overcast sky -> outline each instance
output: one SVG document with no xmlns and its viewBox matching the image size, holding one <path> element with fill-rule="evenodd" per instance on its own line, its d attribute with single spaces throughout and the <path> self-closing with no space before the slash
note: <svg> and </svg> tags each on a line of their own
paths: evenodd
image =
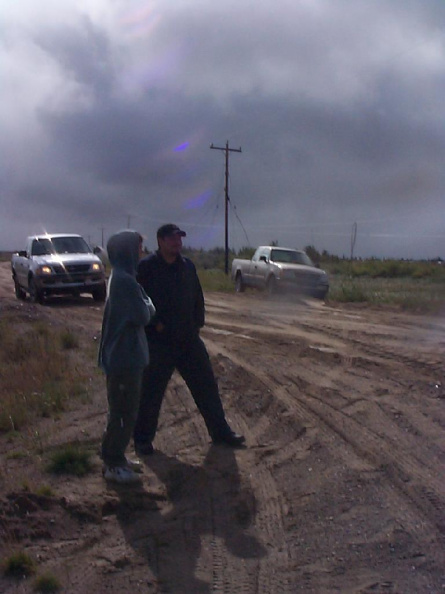
<svg viewBox="0 0 445 594">
<path fill-rule="evenodd" d="M 224 247 L 225 151 L 209 149 L 211 145 L 243 150 L 229 153 L 229 245 L 235 249 L 276 242 L 289 248 L 311 245 L 334 254 L 350 255 L 353 231 L 356 226 L 355 256 L 422 258 L 445 257 L 445 0 L 158 0 L 17 0 L 3 3 L 0 9 L 0 63 L 2 100 L 0 146 L 0 249 L 22 249 L 27 234 L 47 232 L 77 232 L 96 245 L 127 225 L 145 234 L 147 248 L 154 249 L 157 226 L 174 221 L 187 231 L 186 245 L 193 247 Z"/>
</svg>

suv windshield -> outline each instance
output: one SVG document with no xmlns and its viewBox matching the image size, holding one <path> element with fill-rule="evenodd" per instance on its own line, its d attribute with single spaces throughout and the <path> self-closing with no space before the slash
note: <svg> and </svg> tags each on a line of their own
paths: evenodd
<svg viewBox="0 0 445 594">
<path fill-rule="evenodd" d="M 312 260 L 308 257 L 306 253 L 292 250 L 273 249 L 271 252 L 270 259 L 275 262 L 285 263 L 300 264 L 308 266 L 313 266 Z"/>
<path fill-rule="evenodd" d="M 42 238 L 33 241 L 32 250 L 33 255 L 65 254 L 67 253 L 71 254 L 80 253 L 92 253 L 86 241 L 82 237 L 70 236 L 63 236 L 65 237 Z"/>
</svg>

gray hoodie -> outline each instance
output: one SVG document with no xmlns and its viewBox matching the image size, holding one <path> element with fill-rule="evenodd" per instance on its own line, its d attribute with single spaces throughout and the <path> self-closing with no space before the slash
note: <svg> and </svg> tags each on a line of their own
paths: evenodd
<svg viewBox="0 0 445 594">
<path fill-rule="evenodd" d="M 99 364 L 107 375 L 114 373 L 130 373 L 144 368 L 149 362 L 148 347 L 144 328 L 155 313 L 154 305 L 136 280 L 136 272 L 139 260 L 139 247 L 140 235 L 134 230 L 124 230 L 113 235 L 109 240 L 107 246 L 108 255 L 112 270 L 108 283 L 107 298 L 104 311 L 98 359 Z"/>
</svg>

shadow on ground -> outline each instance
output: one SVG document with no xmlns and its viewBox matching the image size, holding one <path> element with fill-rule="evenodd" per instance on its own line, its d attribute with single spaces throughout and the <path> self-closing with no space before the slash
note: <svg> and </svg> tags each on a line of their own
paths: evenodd
<svg viewBox="0 0 445 594">
<path fill-rule="evenodd" d="M 221 567 L 226 566 L 228 557 L 239 558 L 243 564 L 250 563 L 256 566 L 266 554 L 266 550 L 255 537 L 253 525 L 256 511 L 256 501 L 250 486 L 241 480 L 234 452 L 229 448 L 211 446 L 202 466 L 194 466 L 159 452 L 144 460 L 147 466 L 165 486 L 167 497 L 152 496 L 143 486 L 138 489 L 115 489 L 119 493 L 120 501 L 117 516 L 128 544 L 148 563 L 159 591 L 186 592 L 203 594 L 213 592 L 215 585 L 213 581 L 216 574 L 221 574 Z M 201 542 L 204 537 L 210 546 L 202 547 Z M 251 573 L 257 574 L 258 568 Z"/>
</svg>

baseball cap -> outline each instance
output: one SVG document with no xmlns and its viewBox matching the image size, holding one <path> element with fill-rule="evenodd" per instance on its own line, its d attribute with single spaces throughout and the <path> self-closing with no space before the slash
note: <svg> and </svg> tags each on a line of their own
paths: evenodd
<svg viewBox="0 0 445 594">
<path fill-rule="evenodd" d="M 184 237 L 186 236 L 186 232 L 180 229 L 177 225 L 173 224 L 165 224 L 160 227 L 157 231 L 157 237 L 160 238 L 165 238 L 166 236 L 177 235 L 181 235 L 179 236 Z"/>
</svg>

